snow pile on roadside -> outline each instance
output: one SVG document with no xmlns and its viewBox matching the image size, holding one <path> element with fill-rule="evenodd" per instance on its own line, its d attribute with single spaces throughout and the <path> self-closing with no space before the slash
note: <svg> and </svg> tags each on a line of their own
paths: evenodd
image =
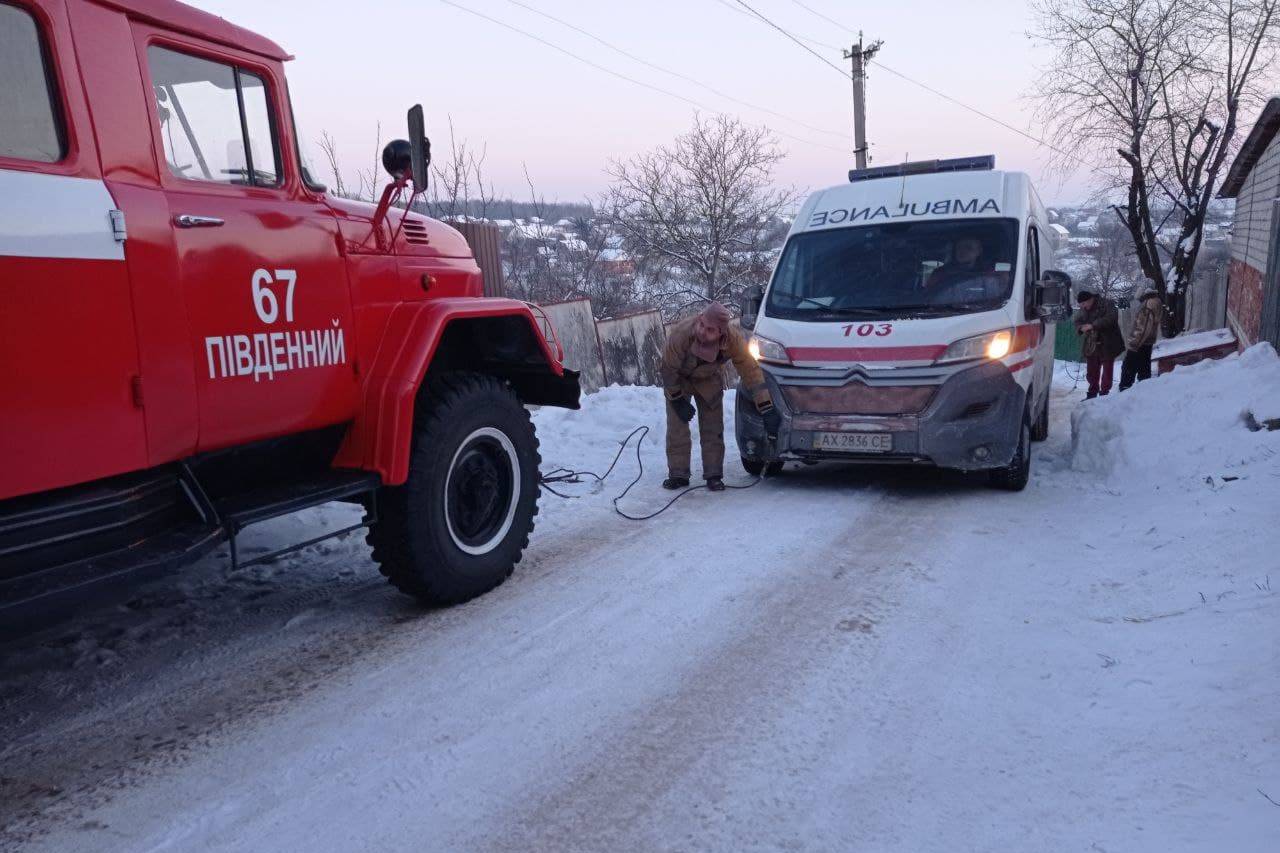
<svg viewBox="0 0 1280 853">
<path fill-rule="evenodd" d="M 1237 356 L 1178 368 L 1174 373 L 1138 384 L 1128 391 L 1084 403 L 1072 413 L 1071 466 L 1074 470 L 1127 480 L 1202 479 L 1206 477 L 1247 477 L 1250 464 L 1267 463 L 1280 468 L 1280 431 L 1252 431 L 1247 424 L 1249 414 L 1258 422 L 1280 417 L 1280 357 L 1269 344 L 1259 344 Z"/>
</svg>

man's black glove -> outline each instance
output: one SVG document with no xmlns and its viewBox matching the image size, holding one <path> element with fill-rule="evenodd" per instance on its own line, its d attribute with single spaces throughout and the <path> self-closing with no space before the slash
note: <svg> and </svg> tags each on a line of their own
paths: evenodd
<svg viewBox="0 0 1280 853">
<path fill-rule="evenodd" d="M 780 431 L 781 423 L 781 416 L 770 401 L 767 401 L 757 404 L 757 409 L 763 420 L 767 435 L 772 437 L 776 437 Z"/>
<path fill-rule="evenodd" d="M 671 406 L 679 418 L 687 423 L 693 419 L 695 414 L 695 409 L 689 398 L 684 396 L 671 400 Z"/>
</svg>

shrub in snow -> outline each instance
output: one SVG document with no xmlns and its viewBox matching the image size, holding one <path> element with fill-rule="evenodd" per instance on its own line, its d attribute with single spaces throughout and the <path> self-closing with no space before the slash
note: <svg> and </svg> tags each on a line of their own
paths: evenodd
<svg viewBox="0 0 1280 853">
<path fill-rule="evenodd" d="M 1082 403 L 1072 414 L 1071 466 L 1074 470 L 1150 484 L 1211 476 L 1249 476 L 1248 465 L 1265 461 L 1280 468 L 1280 432 L 1250 430 L 1250 419 L 1258 424 L 1280 416 L 1280 356 L 1265 342 L 1221 361 L 1205 361 L 1138 384 L 1126 392 Z"/>
</svg>

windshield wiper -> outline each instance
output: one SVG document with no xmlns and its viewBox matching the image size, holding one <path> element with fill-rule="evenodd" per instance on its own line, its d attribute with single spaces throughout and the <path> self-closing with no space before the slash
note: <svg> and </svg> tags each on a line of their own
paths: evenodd
<svg viewBox="0 0 1280 853">
<path fill-rule="evenodd" d="M 964 312 L 982 309 L 987 303 L 923 303 L 921 304 L 909 304 L 893 306 L 890 310 L 901 311 L 951 312 Z"/>
<path fill-rule="evenodd" d="M 801 303 L 808 303 L 812 304 L 824 312 L 840 316 L 879 316 L 886 310 L 881 308 L 838 306 L 829 305 L 810 297 L 798 297 L 795 305 L 790 307 L 794 308 Z"/>
</svg>

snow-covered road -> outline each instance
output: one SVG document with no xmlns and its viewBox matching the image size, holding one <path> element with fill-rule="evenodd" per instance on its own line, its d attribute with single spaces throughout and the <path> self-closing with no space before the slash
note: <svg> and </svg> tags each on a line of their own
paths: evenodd
<svg viewBox="0 0 1280 853">
<path fill-rule="evenodd" d="M 528 557 L 505 586 L 467 606 L 425 613 L 384 586 L 355 537 L 232 578 L 217 559 L 38 637 L 0 648 L 0 848 L 38 851 L 867 850 L 1275 851 L 1279 826 L 1280 746 L 1280 528 L 1280 432 L 1248 432 L 1240 422 L 1242 400 L 1280 400 L 1280 363 L 1268 352 L 1159 379 L 1080 413 L 1074 451 L 1069 420 L 1082 395 L 1059 375 L 1052 440 L 1037 446 L 1032 484 L 1021 496 L 995 492 L 962 477 L 919 471 L 799 467 L 747 491 L 691 494 L 653 522 L 631 523 L 613 515 L 610 500 L 636 473 L 630 456 L 601 491 L 577 485 L 577 501 L 547 497 Z M 614 387 L 590 398 L 583 413 L 538 412 L 546 465 L 604 468 L 627 431 L 659 417 L 656 391 Z M 345 510 L 319 509 L 256 533 L 258 547 L 349 518 Z M 649 444 L 645 477 L 627 499 L 633 512 L 660 505 L 661 450 Z"/>
</svg>

